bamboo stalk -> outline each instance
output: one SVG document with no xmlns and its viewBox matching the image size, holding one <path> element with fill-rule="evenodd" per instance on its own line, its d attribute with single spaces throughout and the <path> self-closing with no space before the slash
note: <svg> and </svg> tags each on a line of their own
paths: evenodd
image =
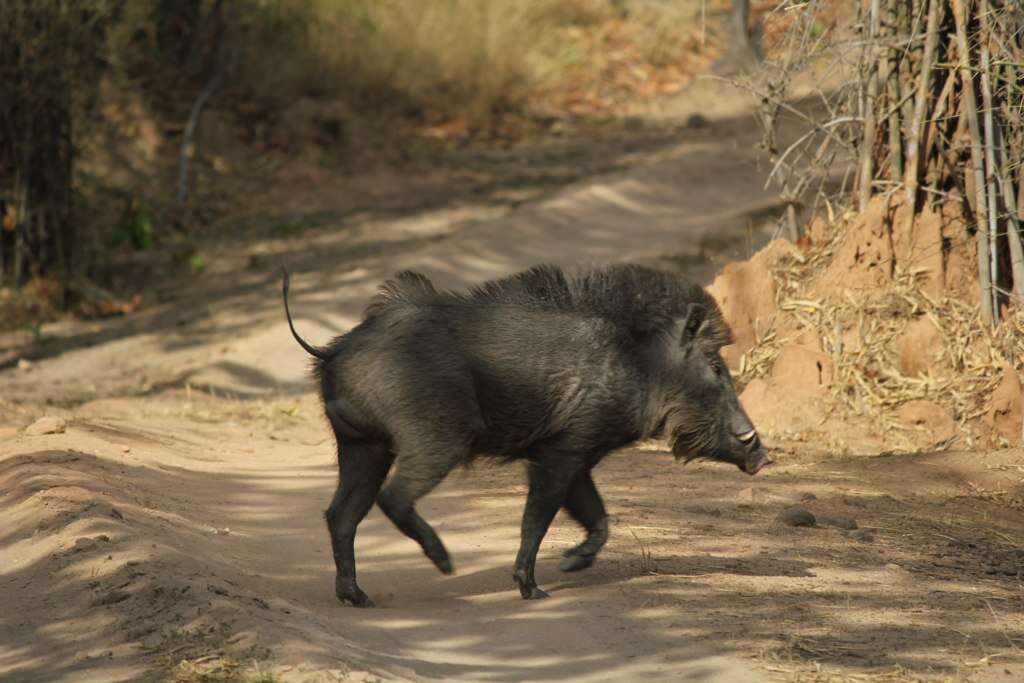
<svg viewBox="0 0 1024 683">
<path fill-rule="evenodd" d="M 898 52 L 893 48 L 888 48 L 880 59 L 879 70 L 884 69 L 886 88 L 890 102 L 888 106 L 890 110 L 887 122 L 890 155 L 891 177 L 896 182 L 903 176 L 903 165 L 901 123 L 899 113 L 899 105 L 901 99 Z M 885 23 L 889 34 L 894 35 L 898 33 L 898 16 L 897 5 L 891 0 L 887 0 L 886 14 L 888 19 Z"/>
<path fill-rule="evenodd" d="M 908 84 L 916 83 L 916 75 L 919 71 L 919 65 L 920 57 L 913 44 L 913 40 L 920 30 L 924 22 L 925 9 L 922 8 L 923 0 L 904 1 L 899 3 L 905 10 L 903 20 L 904 24 L 903 29 L 909 38 L 906 42 L 906 47 L 900 59 L 900 81 L 907 85 L 910 97 L 905 97 L 901 105 L 901 118 L 907 126 L 913 117 L 914 99 L 914 88 Z"/>
<path fill-rule="evenodd" d="M 980 298 L 982 319 L 987 324 L 991 325 L 994 321 L 992 301 L 992 282 L 989 264 L 990 253 L 987 226 L 988 219 L 987 200 L 985 192 L 984 167 L 980 128 L 978 120 L 966 28 L 967 18 L 963 0 L 952 0 L 958 50 L 958 66 L 963 84 L 962 107 L 967 118 L 971 144 L 971 164 L 974 181 L 976 202 L 975 213 L 978 225 L 977 234 L 977 244 L 979 283 L 981 290 Z"/>
<path fill-rule="evenodd" d="M 921 153 L 921 132 L 924 122 L 932 69 L 938 34 L 938 10 L 941 0 L 930 0 L 928 12 L 924 52 L 922 59 L 921 72 L 918 79 L 913 115 L 910 124 L 905 181 L 907 202 L 912 206 L 916 205 L 919 180 L 919 160 Z"/>
<path fill-rule="evenodd" d="M 935 108 L 929 118 L 929 123 L 922 151 L 925 157 L 933 147 L 937 133 L 937 127 L 941 124 L 941 120 L 945 114 L 949 98 L 958 75 L 957 70 L 951 69 L 948 74 L 945 82 L 936 101 Z M 910 157 L 910 153 L 908 150 L 908 161 Z"/>
<path fill-rule="evenodd" d="M 1015 195 L 1015 190 L 1009 172 L 1009 162 L 1006 151 L 1005 137 L 1000 126 L 996 126 L 996 134 L 999 140 L 1000 164 L 1000 175 L 1004 200 L 1007 209 L 1009 229 L 1007 236 L 1011 257 L 1011 271 L 1013 278 L 1013 292 L 1018 298 L 1018 305 L 1024 305 L 1024 245 L 1022 245 L 1021 216 L 1020 212 L 1023 208 L 1018 206 Z"/>
<path fill-rule="evenodd" d="M 988 205 L 990 275 L 992 285 L 998 285 L 998 217 L 996 187 L 995 142 L 990 75 L 990 49 L 987 23 L 985 19 L 988 12 L 988 0 L 981 0 L 979 9 L 981 30 L 980 44 L 981 62 L 981 84 L 984 113 L 985 177 Z M 997 290 L 993 286 L 993 321 L 998 324 L 1000 315 Z"/>
<path fill-rule="evenodd" d="M 1017 195 L 1021 200 L 1018 205 L 1018 218 L 1021 223 L 1024 224 L 1024 165 L 1020 165 L 1018 168 L 1018 193 Z"/>
<path fill-rule="evenodd" d="M 864 106 L 864 131 L 860 156 L 860 161 L 858 205 L 860 210 L 864 211 L 871 197 L 873 175 L 873 158 L 876 135 L 876 113 L 878 93 L 878 75 L 877 43 L 880 15 L 880 0 L 871 0 L 869 19 L 868 49 L 874 51 L 867 61 L 870 72 Z"/>
</svg>

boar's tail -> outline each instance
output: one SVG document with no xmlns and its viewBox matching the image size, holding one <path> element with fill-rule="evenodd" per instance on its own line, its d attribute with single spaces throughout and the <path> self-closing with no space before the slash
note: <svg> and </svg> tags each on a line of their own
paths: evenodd
<svg viewBox="0 0 1024 683">
<path fill-rule="evenodd" d="M 324 349 L 311 345 L 298 334 L 293 324 L 288 302 L 288 296 L 290 285 L 290 275 L 286 269 L 282 267 L 283 275 L 282 291 L 286 316 L 292 335 L 301 347 L 309 354 L 321 360 L 327 361 L 331 356 Z"/>
</svg>

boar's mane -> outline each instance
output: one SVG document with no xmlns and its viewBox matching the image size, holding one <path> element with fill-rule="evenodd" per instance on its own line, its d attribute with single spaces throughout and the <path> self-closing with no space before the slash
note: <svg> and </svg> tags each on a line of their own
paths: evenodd
<svg viewBox="0 0 1024 683">
<path fill-rule="evenodd" d="M 705 323 L 700 329 L 698 341 L 716 350 L 732 342 L 731 331 L 714 299 L 701 287 L 679 276 L 637 265 L 616 265 L 588 269 L 571 276 L 555 265 L 539 265 L 525 271 L 475 287 L 466 294 L 437 290 L 426 276 L 410 271 L 403 271 L 384 284 L 365 312 L 367 318 L 375 317 L 396 306 L 467 305 L 502 305 L 519 306 L 543 311 L 573 313 L 600 317 L 621 326 L 635 336 L 671 331 L 678 320 L 686 314 L 691 303 L 701 305 L 706 311 Z"/>
</svg>

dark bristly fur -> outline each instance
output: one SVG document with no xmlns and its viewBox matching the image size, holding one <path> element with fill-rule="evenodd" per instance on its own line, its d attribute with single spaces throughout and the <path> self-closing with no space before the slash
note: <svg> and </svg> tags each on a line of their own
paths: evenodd
<svg viewBox="0 0 1024 683">
<path fill-rule="evenodd" d="M 512 305 L 552 312 L 556 311 L 607 318 L 636 335 L 669 331 L 677 320 L 685 315 L 690 304 L 699 304 L 707 309 L 706 327 L 700 337 L 709 347 L 717 349 L 732 343 L 731 331 L 714 299 L 701 287 L 682 278 L 661 271 L 634 265 L 616 265 L 586 270 L 571 278 L 561 268 L 551 265 L 538 265 L 526 271 L 473 288 L 468 294 L 437 290 L 424 275 L 409 271 L 401 272 L 385 284 L 367 309 L 367 317 L 371 317 L 396 304 L 423 306 L 451 304 Z"/>
<path fill-rule="evenodd" d="M 589 472 L 610 452 L 647 437 L 666 435 L 679 459 L 703 457 L 731 463 L 751 475 L 769 461 L 738 399 L 718 350 L 732 338 L 715 300 L 698 286 L 676 276 L 637 266 L 619 265 L 568 274 L 556 266 L 542 266 L 459 293 L 438 290 L 424 275 L 406 271 L 384 284 L 367 309 L 363 323 L 321 348 L 305 342 L 295 331 L 285 298 L 285 312 L 294 337 L 314 358 L 326 413 L 338 442 L 340 485 L 326 514 L 336 565 L 336 594 L 342 601 L 364 606 L 370 601 L 356 583 L 353 543 L 356 528 L 375 501 L 400 530 L 415 541 L 442 572 L 452 572 L 450 557 L 433 529 L 415 510 L 415 501 L 432 490 L 453 468 L 481 454 L 527 460 L 530 484 L 514 578 L 524 598 L 544 597 L 533 576 L 538 547 L 557 509 L 563 507 L 586 529 L 585 541 L 568 552 L 561 568 L 570 572 L 590 566 L 608 537 L 607 516 Z"/>
</svg>

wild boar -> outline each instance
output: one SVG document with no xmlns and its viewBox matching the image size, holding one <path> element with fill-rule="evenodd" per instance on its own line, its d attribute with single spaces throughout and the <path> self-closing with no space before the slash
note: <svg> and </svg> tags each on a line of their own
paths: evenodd
<svg viewBox="0 0 1024 683">
<path fill-rule="evenodd" d="M 706 458 L 731 463 L 752 476 L 771 461 L 739 400 L 719 351 L 732 335 L 714 299 L 702 288 L 678 276 L 638 266 L 618 265 L 568 274 L 558 267 L 542 266 L 460 293 L 438 290 L 421 274 L 405 271 L 383 285 L 358 326 L 323 347 L 312 346 L 296 333 L 288 307 L 289 274 L 283 276 L 285 314 L 294 338 L 312 356 L 326 415 L 337 439 L 340 482 L 326 515 L 336 567 L 336 596 L 357 607 L 373 604 L 356 583 L 354 540 L 357 527 L 375 501 L 398 529 L 417 542 L 442 573 L 454 571 L 449 554 L 432 527 L 416 512 L 415 502 L 436 487 L 453 468 L 477 456 L 527 460 L 529 486 L 513 577 L 524 599 L 547 597 L 534 580 L 535 556 L 553 518 L 562 506 L 586 531 L 585 541 L 568 551 L 560 569 L 573 572 L 590 566 L 609 537 L 607 514 L 590 472 L 608 453 L 645 438 L 665 436 L 678 459 Z"/>
</svg>

